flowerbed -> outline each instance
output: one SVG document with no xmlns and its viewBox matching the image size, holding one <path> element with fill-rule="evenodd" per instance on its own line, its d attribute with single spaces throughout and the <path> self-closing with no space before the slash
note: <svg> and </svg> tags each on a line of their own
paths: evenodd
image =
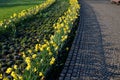
<svg viewBox="0 0 120 80">
<path fill-rule="evenodd" d="M 16 31 L 16 25 L 15 24 L 19 23 L 19 22 L 28 18 L 35 15 L 40 11 L 41 11 L 46 8 L 48 7 L 56 1 L 54 0 L 46 0 L 45 2 L 41 4 L 34 7 L 30 8 L 26 10 L 24 10 L 17 14 L 15 13 L 14 12 L 13 16 L 10 17 L 10 19 L 5 19 L 4 21 L 0 21 L 0 36 L 4 35 L 7 36 L 11 36 L 15 35 Z"/>
<path fill-rule="evenodd" d="M 23 63 L 23 58 L 21 56 L 20 52 L 22 51 L 26 52 L 26 55 L 31 49 L 32 51 L 34 47 L 33 46 L 38 43 L 42 43 L 43 45 L 43 39 L 49 39 L 49 35 L 53 34 L 54 33 L 53 29 L 55 28 L 52 27 L 53 23 L 55 23 L 59 17 L 60 16 L 67 10 L 68 4 L 67 5 L 65 1 L 56 1 L 51 7 L 47 8 L 41 12 L 40 12 L 36 15 L 30 20 L 29 18 L 29 20 L 25 20 L 18 24 L 16 30 L 17 30 L 16 33 L 17 33 L 15 38 L 11 37 L 8 39 L 3 40 L 5 41 L 0 42 L 1 44 L 0 50 L 2 50 L 2 52 L 0 52 L 0 72 L 4 78 L 9 77 L 9 79 L 13 79 L 12 78 L 10 75 L 10 73 L 8 74 L 5 73 L 7 69 L 8 68 L 12 67 L 13 69 L 14 65 L 20 66 L 18 67 L 20 71 L 23 70 L 24 70 L 24 66 L 26 65 L 24 61 Z"/>
<path fill-rule="evenodd" d="M 25 77 L 24 75 L 24 78 L 29 80 L 28 77 L 25 78 L 26 75 L 30 77 L 30 79 L 32 78 L 34 79 L 38 77 L 38 76 L 42 79 L 44 79 L 45 76 L 44 76 L 49 67 L 51 67 L 54 63 L 58 54 L 58 50 L 62 50 L 61 49 L 63 45 L 64 43 L 65 45 L 65 41 L 67 38 L 68 33 L 70 33 L 70 31 L 73 25 L 73 23 L 77 17 L 78 15 L 79 6 L 77 0 L 76 1 L 74 0 L 70 0 L 70 6 L 66 12 L 65 12 L 63 16 L 61 16 L 57 22 L 58 23 L 56 23 L 53 25 L 55 32 L 53 36 L 52 34 L 49 41 L 45 40 L 44 39 L 45 43 L 46 44 L 36 44 L 35 47 L 35 51 L 33 51 L 33 54 L 29 56 L 25 56 L 24 52 L 23 55 L 24 59 L 27 64 L 26 69 L 24 73 Z M 29 73 L 33 73 L 31 75 L 27 74 Z"/>
<path fill-rule="evenodd" d="M 11 67 L 7 68 L 5 72 L 6 75 L 10 75 L 6 77 L 5 75 L 1 74 L 0 75 L 0 79 L 4 79 L 2 78 L 9 80 L 9 79 L 22 80 L 32 80 L 45 79 L 45 75 L 48 69 L 55 63 L 58 53 L 58 51 L 60 51 L 65 43 L 66 43 L 66 40 L 73 26 L 73 24 L 78 15 L 78 11 L 80 7 L 79 6 L 77 0 L 69 0 L 70 5 L 67 11 L 60 17 L 59 18 L 55 24 L 53 26 L 54 32 L 51 36 L 50 34 L 50 39 L 44 39 L 44 44 L 39 43 L 35 44 L 35 45 L 34 49 L 30 49 L 26 51 L 21 52 L 18 54 L 22 56 L 22 60 L 26 63 L 22 65 L 24 66 L 19 66 L 15 64 Z M 38 40 L 37 40 L 38 42 L 40 41 Z"/>
</svg>

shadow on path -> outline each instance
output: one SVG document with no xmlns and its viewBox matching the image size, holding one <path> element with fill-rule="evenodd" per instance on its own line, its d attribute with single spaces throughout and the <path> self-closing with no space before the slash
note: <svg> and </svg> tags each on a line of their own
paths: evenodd
<svg viewBox="0 0 120 80">
<path fill-rule="evenodd" d="M 59 80 L 111 80 L 108 78 L 115 75 L 119 75 L 119 74 L 108 71 L 108 67 L 112 69 L 113 68 L 115 68 L 115 65 L 111 66 L 106 64 L 106 58 L 104 52 L 105 54 L 103 47 L 102 36 L 100 26 L 97 20 L 95 13 L 90 5 L 83 1 L 81 1 L 81 10 L 80 15 L 81 13 L 80 21 L 76 36 L 73 43 L 67 59 L 63 70 L 60 76 Z"/>
</svg>

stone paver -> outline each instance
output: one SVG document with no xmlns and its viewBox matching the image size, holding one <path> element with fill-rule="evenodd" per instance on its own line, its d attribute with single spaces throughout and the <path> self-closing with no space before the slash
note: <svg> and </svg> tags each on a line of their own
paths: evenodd
<svg viewBox="0 0 120 80">
<path fill-rule="evenodd" d="M 120 6 L 115 5 L 115 4 L 113 5 L 109 2 L 111 1 L 103 0 L 86 0 L 86 4 L 87 3 L 94 9 L 95 13 L 97 16 L 98 21 L 100 25 L 102 35 L 102 39 L 103 43 L 102 43 L 104 50 L 106 61 L 105 61 L 107 65 L 107 70 L 112 74 L 109 79 L 112 80 L 120 80 L 120 14 L 119 16 L 120 12 Z"/>
<path fill-rule="evenodd" d="M 82 6 L 81 9 L 81 14 L 79 26 L 73 43 L 67 59 L 63 70 L 60 75 L 59 80 L 120 80 L 120 36 L 119 38 L 120 30 L 120 16 L 116 17 L 118 16 L 115 14 L 119 14 L 119 11 L 115 8 L 119 6 L 115 6 L 109 3 L 109 1 L 105 0 L 85 0 L 80 2 Z M 116 13 L 112 13 L 112 11 L 107 10 L 110 8 L 115 9 L 117 10 L 112 10 L 118 12 Z M 110 15 L 107 13 L 111 12 Z M 117 19 L 112 19 L 115 18 Z M 113 17 L 110 17 L 111 16 Z M 110 22 L 112 23 L 109 23 Z"/>
</svg>

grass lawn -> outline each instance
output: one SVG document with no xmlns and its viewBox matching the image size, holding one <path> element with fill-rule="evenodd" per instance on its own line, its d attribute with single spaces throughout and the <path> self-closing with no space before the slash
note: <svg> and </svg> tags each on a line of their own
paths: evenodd
<svg viewBox="0 0 120 80">
<path fill-rule="evenodd" d="M 27 9 L 41 3 L 46 0 L 0 0 L 0 21 L 4 19 L 8 18 L 14 13 L 18 13 L 22 10 Z"/>
</svg>

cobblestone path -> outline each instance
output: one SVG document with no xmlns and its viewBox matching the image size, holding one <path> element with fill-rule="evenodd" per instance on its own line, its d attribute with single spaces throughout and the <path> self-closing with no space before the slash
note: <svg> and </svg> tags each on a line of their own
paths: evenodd
<svg viewBox="0 0 120 80">
<path fill-rule="evenodd" d="M 67 59 L 64 67 L 59 78 L 59 80 L 120 80 L 120 15 L 118 16 L 115 14 L 120 14 L 120 9 L 117 11 L 118 7 L 118 6 L 110 4 L 109 1 L 105 0 L 83 0 L 85 1 L 80 1 L 81 5 L 81 10 L 80 15 L 81 13 L 80 21 L 76 35 Z M 115 9 L 112 11 L 115 11 L 118 12 L 113 14 L 111 10 L 110 12 L 109 10 L 110 7 L 110 10 Z M 110 13 L 110 14 L 107 13 L 111 12 Z M 112 19 L 115 18 L 117 19 Z"/>
</svg>

